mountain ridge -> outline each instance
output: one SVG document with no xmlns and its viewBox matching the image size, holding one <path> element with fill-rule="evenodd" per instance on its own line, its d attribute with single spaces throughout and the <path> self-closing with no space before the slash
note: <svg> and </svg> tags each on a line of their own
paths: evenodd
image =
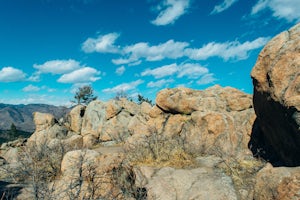
<svg viewBox="0 0 300 200">
<path fill-rule="evenodd" d="M 38 112 L 51 113 L 52 114 L 58 119 L 64 116 L 64 115 L 71 109 L 63 106 L 57 106 L 45 104 L 19 104 L 13 105 L 15 104 L 10 104 L 0 103 L 0 130 L 9 130 L 12 123 L 13 125 L 14 123 L 18 130 L 20 130 L 28 132 L 32 132 L 35 130 L 35 126 L 33 122 L 33 114 L 34 112 Z"/>
</svg>

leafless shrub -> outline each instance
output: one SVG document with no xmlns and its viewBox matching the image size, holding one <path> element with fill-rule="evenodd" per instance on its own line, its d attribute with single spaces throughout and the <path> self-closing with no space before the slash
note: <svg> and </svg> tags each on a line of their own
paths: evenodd
<svg viewBox="0 0 300 200">
<path fill-rule="evenodd" d="M 169 136 L 160 133 L 154 128 L 152 128 L 149 135 L 144 135 L 141 141 L 137 141 L 137 142 L 133 144 L 129 144 L 129 148 L 127 148 L 126 154 L 129 161 L 131 163 L 134 165 L 140 165 L 138 164 L 147 165 L 163 166 L 184 167 L 192 167 L 196 165 L 196 163 L 194 159 L 194 155 L 189 151 L 187 151 L 186 144 L 184 137 L 180 137 L 179 135 Z"/>
</svg>

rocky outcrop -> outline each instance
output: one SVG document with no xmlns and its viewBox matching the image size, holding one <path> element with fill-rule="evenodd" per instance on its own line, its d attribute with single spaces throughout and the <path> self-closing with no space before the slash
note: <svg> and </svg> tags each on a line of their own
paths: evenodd
<svg viewBox="0 0 300 200">
<path fill-rule="evenodd" d="M 179 135 L 184 138 L 187 143 L 187 147 L 202 153 L 229 156 L 241 154 L 248 154 L 247 145 L 250 136 L 255 115 L 252 106 L 251 95 L 246 94 L 233 88 L 228 87 L 224 88 L 217 85 L 203 91 L 199 91 L 185 88 L 166 89 L 159 92 L 156 99 L 157 107 L 154 107 L 150 113 L 151 119 L 147 121 L 149 127 L 154 126 L 157 131 L 169 136 Z"/>
<path fill-rule="evenodd" d="M 264 48 L 261 52 L 251 74 L 254 86 L 254 98 L 253 96 L 254 107 L 257 117 L 257 129 L 260 144 L 253 145 L 269 152 L 271 158 L 277 161 L 276 165 L 295 166 L 300 166 L 300 160 L 300 92 L 299 88 L 300 82 L 300 23 L 287 31 L 283 32 L 272 39 Z"/>
<path fill-rule="evenodd" d="M 254 196 L 254 200 L 285 200 L 300 199 L 300 167 L 291 168 L 285 167 L 281 167 L 275 168 L 271 166 L 273 165 L 267 164 L 263 169 L 259 171 L 256 178 L 256 182 Z"/>
<path fill-rule="evenodd" d="M 97 100 L 86 106 L 77 106 L 73 108 L 64 122 L 59 122 L 51 115 L 40 113 L 35 113 L 36 130 L 24 145 L 28 148 L 42 149 L 43 145 L 50 150 L 58 149 L 62 158 L 59 176 L 53 178 L 47 186 L 52 190 L 53 199 L 88 198 L 128 199 L 132 198 L 141 199 L 145 198 L 152 199 L 183 199 L 187 198 L 204 199 L 253 199 L 253 177 L 263 164 L 256 164 L 248 147 L 254 121 L 256 117 L 252 105 L 251 95 L 246 94 L 233 88 L 223 87 L 217 85 L 202 91 L 185 88 L 165 89 L 157 94 L 157 105 L 153 106 L 145 102 L 140 105 L 125 99 L 115 100 L 104 102 Z M 143 162 L 135 162 L 129 159 L 143 153 L 149 158 Z M 159 164 L 160 161 L 151 162 L 151 156 L 155 157 L 160 156 L 162 161 L 172 158 L 168 163 Z M 6 155 L 18 154 L 16 146 L 12 151 L 5 150 Z M 161 145 L 162 149 L 156 149 Z"/>
</svg>

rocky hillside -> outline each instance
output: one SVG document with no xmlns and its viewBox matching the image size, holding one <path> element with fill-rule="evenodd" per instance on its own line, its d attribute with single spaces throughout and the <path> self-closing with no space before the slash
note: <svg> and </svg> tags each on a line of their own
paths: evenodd
<svg viewBox="0 0 300 200">
<path fill-rule="evenodd" d="M 58 120 L 68 112 L 68 109 L 64 107 L 59 107 L 50 105 L 40 104 L 17 105 L 1 104 L 0 102 L 0 130 L 9 130 L 12 123 L 14 123 L 16 126 L 18 130 L 29 132 L 34 132 L 35 128 L 33 121 L 33 112 L 39 112 L 50 113 L 54 115 Z"/>
<path fill-rule="evenodd" d="M 26 140 L 19 140 L 2 144 L 0 150 L 0 195 L 8 199 L 117 199 L 182 200 L 191 199 L 204 200 L 208 199 L 217 200 L 281 200 L 300 199 L 299 138 L 298 106 L 300 102 L 296 88 L 300 66 L 299 62 L 300 53 L 299 48 L 300 24 L 286 32 L 282 33 L 269 42 L 261 53 L 252 73 L 255 93 L 253 97 L 234 88 L 214 86 L 202 91 L 185 88 L 164 89 L 157 94 L 156 105 L 152 106 L 145 102 L 139 105 L 126 99 L 112 100 L 107 102 L 95 101 L 86 106 L 78 105 L 70 111 L 64 121 L 58 121 L 53 115 L 39 112 L 34 113 L 35 132 Z"/>
</svg>

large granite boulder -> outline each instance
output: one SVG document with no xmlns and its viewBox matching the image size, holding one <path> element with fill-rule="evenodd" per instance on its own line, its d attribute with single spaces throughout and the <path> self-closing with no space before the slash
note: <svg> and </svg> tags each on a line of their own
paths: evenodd
<svg viewBox="0 0 300 200">
<path fill-rule="evenodd" d="M 266 146 L 272 159 L 278 160 L 276 165 L 296 166 L 300 166 L 300 90 L 300 24 L 297 24 L 289 30 L 281 33 L 272 39 L 264 48 L 261 52 L 251 74 L 254 86 L 254 98 L 253 96 L 254 107 L 257 117 L 257 131 L 261 132 L 256 136 L 260 138 L 260 143 Z M 259 145 L 254 148 L 260 148 Z"/>
<path fill-rule="evenodd" d="M 217 85 L 204 91 L 190 89 L 188 88 L 184 88 L 166 89 L 162 90 L 157 94 L 156 101 L 157 106 L 166 112 L 173 113 L 178 114 L 176 113 L 185 114 L 190 114 L 195 111 L 206 111 L 204 110 L 217 111 L 223 110 L 230 111 L 239 111 L 247 109 L 252 107 L 251 96 L 231 87 L 227 87 L 222 89 Z"/>
</svg>

